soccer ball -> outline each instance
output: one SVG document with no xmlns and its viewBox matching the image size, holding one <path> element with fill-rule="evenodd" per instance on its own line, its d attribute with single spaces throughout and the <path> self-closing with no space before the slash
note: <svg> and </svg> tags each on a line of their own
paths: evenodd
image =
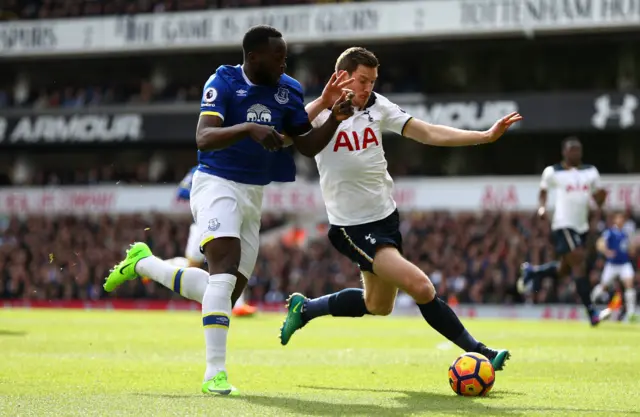
<svg viewBox="0 0 640 417">
<path fill-rule="evenodd" d="M 490 361 L 483 355 L 476 353 L 467 352 L 459 356 L 451 365 L 448 372 L 450 386 L 456 394 L 464 396 L 483 396 L 488 394 L 491 390 L 495 381 L 495 371 Z"/>
</svg>

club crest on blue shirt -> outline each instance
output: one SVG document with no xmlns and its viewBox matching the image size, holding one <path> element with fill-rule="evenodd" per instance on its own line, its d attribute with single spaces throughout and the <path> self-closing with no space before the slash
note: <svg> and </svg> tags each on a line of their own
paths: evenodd
<svg viewBox="0 0 640 417">
<path fill-rule="evenodd" d="M 279 87 L 277 92 L 274 96 L 275 100 L 280 104 L 282 105 L 286 104 L 289 100 L 289 91 L 287 88 L 283 87 Z"/>
<path fill-rule="evenodd" d="M 213 218 L 215 219 L 210 219 L 208 223 L 208 229 L 211 231 L 216 231 L 220 227 L 220 223 L 217 218 Z"/>
</svg>

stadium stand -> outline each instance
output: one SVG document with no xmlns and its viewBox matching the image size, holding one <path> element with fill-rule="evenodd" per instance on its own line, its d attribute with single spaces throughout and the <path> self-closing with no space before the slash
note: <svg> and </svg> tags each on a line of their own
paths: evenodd
<svg viewBox="0 0 640 417">
<path fill-rule="evenodd" d="M 276 6 L 322 3 L 342 3 L 360 0 L 178 0 L 138 0 L 132 1 L 116 0 L 4 0 L 0 8 L 0 20 L 71 18 L 146 13 L 160 13 L 180 11 L 193 11 L 211 9 Z"/>
<path fill-rule="evenodd" d="M 149 214 L 149 215 L 77 217 L 54 217 L 4 218 L 0 224 L 0 294 L 2 298 L 99 300 L 109 298 L 102 288 L 104 277 L 130 242 L 140 240 L 148 242 L 157 256 L 167 259 L 183 255 L 190 219 L 185 217 L 175 218 Z M 536 263 L 550 260 L 552 256 L 548 223 L 537 220 L 532 213 L 483 213 L 412 212 L 403 217 L 402 229 L 405 234 L 405 255 L 429 274 L 441 296 L 454 299 L 459 302 L 479 304 L 488 303 L 511 304 L 523 301 L 514 289 L 519 264 L 527 258 Z M 282 302 L 291 291 L 302 291 L 313 297 L 348 287 L 359 286 L 358 268 L 336 252 L 324 235 L 300 245 L 285 238 L 262 246 L 258 263 L 250 282 L 249 299 L 253 302 Z M 180 297 L 155 283 L 138 280 L 129 283 L 118 292 L 117 297 L 163 299 Z M 575 297 L 570 279 L 555 284 L 549 279 L 535 298 L 538 303 L 575 302 Z M 263 219 L 263 231 L 267 232 L 285 223 L 282 216 L 266 215 Z M 597 280 L 602 266 L 602 258 L 592 255 L 591 274 L 593 281 Z M 594 216 L 592 240 L 606 223 L 606 219 Z"/>
<path fill-rule="evenodd" d="M 61 190 L 74 185 L 90 191 L 99 186 L 174 187 L 195 162 L 194 131 L 203 82 L 219 64 L 240 62 L 238 32 L 227 46 L 214 35 L 201 42 L 200 21 L 188 22 L 172 45 L 158 29 L 153 40 L 135 37 L 148 20 L 160 16 L 180 16 L 176 12 L 216 9 L 245 12 L 247 7 L 307 4 L 306 10 L 317 10 L 319 3 L 343 3 L 339 1 L 243 0 L 96 0 L 74 1 L 42 0 L 3 0 L 0 11 L 0 35 L 0 196 L 0 293 L 3 298 L 53 299 L 58 298 L 105 299 L 100 286 L 106 271 L 121 256 L 122 249 L 134 239 L 148 240 L 159 257 L 172 257 L 182 254 L 190 220 L 187 215 L 105 213 L 68 215 L 24 212 L 9 207 L 12 194 L 26 192 L 32 187 Z M 471 20 L 463 14 L 457 38 L 440 39 L 418 21 L 412 22 L 421 36 L 380 35 L 388 14 L 378 14 L 372 3 L 352 1 L 363 6 L 346 23 L 372 23 L 367 17 L 376 16 L 373 28 L 335 26 L 345 38 L 336 40 L 329 24 L 321 28 L 331 41 L 321 42 L 291 23 L 289 8 L 264 9 L 268 18 L 283 18 L 285 36 L 303 40 L 291 42 L 287 72 L 301 80 L 308 98 L 319 95 L 337 57 L 346 45 L 361 44 L 376 52 L 382 63 L 377 89 L 421 119 L 462 128 L 483 129 L 511 108 L 525 114 L 525 121 L 499 144 L 471 149 L 435 149 L 385 136 L 390 174 L 399 179 L 413 178 L 418 187 L 436 178 L 466 176 L 459 183 L 489 175 L 525 175 L 536 183 L 543 168 L 559 159 L 559 142 L 568 135 L 579 134 L 585 146 L 586 160 L 596 165 L 603 175 L 640 173 L 640 143 L 635 139 L 640 126 L 637 87 L 640 81 L 638 37 L 631 33 L 591 33 L 528 37 L 517 27 L 517 35 L 497 36 L 486 34 L 496 25 Z M 535 221 L 531 206 L 508 203 L 470 205 L 472 212 L 404 209 L 405 254 L 427 271 L 437 285 L 440 294 L 467 303 L 516 303 L 524 301 L 515 292 L 516 268 L 525 258 L 537 263 L 551 258 L 547 223 Z M 282 241 L 265 243 L 250 288 L 253 301 L 280 301 L 288 291 L 304 290 L 310 297 L 359 283 L 355 267 L 337 255 L 323 235 L 314 233 L 302 246 Z M 129 27 L 115 25 L 113 48 L 94 56 L 91 48 L 66 50 L 68 39 L 58 32 L 55 46 L 38 44 L 39 26 L 55 19 L 81 20 L 76 17 L 122 17 Z M 611 180 L 621 184 L 612 196 L 616 208 L 640 207 L 640 192 L 632 177 Z M 152 283 L 132 282 L 117 297 L 167 299 L 172 294 Z M 573 302 L 570 282 L 547 283 L 535 302 Z M 316 181 L 314 161 L 301 157 L 297 160 L 300 178 Z M 280 213 L 264 220 L 264 228 L 297 221 Z M 607 213 L 594 213 L 594 239 Z M 596 278 L 602 262 L 592 255 L 592 279 Z M 85 42 L 100 44 L 104 40 L 87 31 Z M 535 187 L 528 197 L 519 193 L 518 199 L 535 200 Z M 334 8 L 330 23 L 340 16 L 342 9 Z M 129 47 L 139 44 L 143 53 Z"/>
</svg>

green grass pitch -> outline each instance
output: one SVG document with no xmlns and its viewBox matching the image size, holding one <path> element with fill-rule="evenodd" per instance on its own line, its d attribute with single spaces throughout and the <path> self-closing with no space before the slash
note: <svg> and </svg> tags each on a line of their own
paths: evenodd
<svg viewBox="0 0 640 417">
<path fill-rule="evenodd" d="M 473 335 L 493 346 L 510 348 L 513 356 L 505 371 L 498 373 L 493 391 L 485 398 L 458 398 L 448 386 L 447 369 L 460 352 L 436 333 L 419 317 L 346 319 L 322 318 L 299 331 L 287 347 L 280 346 L 277 336 L 282 316 L 264 314 L 253 318 L 233 319 L 229 339 L 228 368 L 231 381 L 243 392 L 240 398 L 209 397 L 199 393 L 204 361 L 203 337 L 198 312 L 136 312 L 48 310 L 0 310 L 0 416 L 277 416 L 296 415 L 323 416 L 477 416 L 530 416 L 534 415 L 615 416 L 639 415 L 640 351 L 640 327 L 608 322 L 593 330 L 586 322 L 535 322 L 471 320 L 466 323 Z"/>
</svg>

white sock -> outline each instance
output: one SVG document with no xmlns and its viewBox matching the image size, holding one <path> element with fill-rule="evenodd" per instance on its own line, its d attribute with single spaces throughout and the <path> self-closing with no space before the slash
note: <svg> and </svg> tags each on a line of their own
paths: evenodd
<svg viewBox="0 0 640 417">
<path fill-rule="evenodd" d="M 234 307 L 240 307 L 245 304 L 244 294 L 244 290 L 236 302 Z"/>
<path fill-rule="evenodd" d="M 184 268 L 189 267 L 189 261 L 187 258 L 183 257 L 177 257 L 169 259 L 168 259 L 164 261 L 172 265 L 180 268 Z"/>
<path fill-rule="evenodd" d="M 198 268 L 179 268 L 154 256 L 150 256 L 139 261 L 135 266 L 136 271 L 139 275 L 147 277 L 159 283 L 186 298 L 202 303 L 203 297 L 208 284 L 209 274 L 205 271 Z"/>
<path fill-rule="evenodd" d="M 627 317 L 631 317 L 635 313 L 636 303 L 636 290 L 633 288 L 627 288 L 629 289 L 625 289 L 624 295 L 627 312 Z"/>
<path fill-rule="evenodd" d="M 596 304 L 604 292 L 604 286 L 601 284 L 597 284 L 593 289 L 591 293 L 591 299 L 592 303 Z"/>
<path fill-rule="evenodd" d="M 202 303 L 202 311 L 206 348 L 206 360 L 207 364 L 204 377 L 204 381 L 208 381 L 221 371 L 226 371 L 225 367 L 227 338 L 231 314 L 231 298 L 236 282 L 236 277 L 231 274 L 216 274 L 209 277 L 208 282 Z"/>
</svg>

